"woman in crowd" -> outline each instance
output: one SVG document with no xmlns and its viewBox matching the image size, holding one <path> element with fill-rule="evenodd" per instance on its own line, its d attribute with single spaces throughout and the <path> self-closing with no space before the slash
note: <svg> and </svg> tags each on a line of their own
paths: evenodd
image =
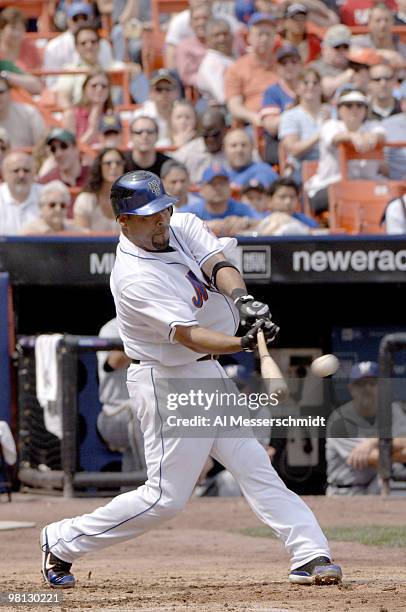
<svg viewBox="0 0 406 612">
<path fill-rule="evenodd" d="M 170 134 L 172 146 L 180 147 L 196 137 L 197 127 L 197 117 L 195 109 L 192 103 L 184 99 L 175 101 L 173 107 L 170 118 Z"/>
<path fill-rule="evenodd" d="M 194 204 L 201 200 L 200 196 L 189 191 L 190 185 L 190 181 L 188 172 L 185 166 L 180 162 L 174 159 L 168 159 L 162 166 L 160 175 L 167 193 L 178 198 L 178 202 L 175 207 L 176 212 L 184 206 Z"/>
<path fill-rule="evenodd" d="M 98 142 L 99 138 L 101 120 L 105 114 L 113 113 L 113 105 L 111 97 L 111 85 L 109 77 L 103 70 L 96 68 L 87 75 L 83 83 L 81 98 L 78 104 L 72 106 L 64 112 L 63 124 L 66 129 L 75 134 L 78 141 L 90 145 Z"/>
<path fill-rule="evenodd" d="M 366 120 L 368 109 L 368 99 L 360 90 L 344 90 L 337 100 L 338 118 L 327 121 L 322 127 L 320 135 L 320 158 L 317 173 L 306 182 L 305 187 L 309 197 L 312 209 L 317 215 L 328 210 L 328 187 L 341 179 L 339 164 L 339 155 L 338 144 L 343 143 L 351 143 L 357 151 L 364 153 L 374 149 L 379 143 L 383 143 L 385 139 L 385 132 L 383 127 L 377 122 Z M 380 164 L 379 160 L 351 160 L 349 164 L 349 178 L 356 179 L 376 180 L 379 178 Z"/>
<path fill-rule="evenodd" d="M 27 71 L 42 68 L 42 63 L 41 56 L 36 45 L 25 37 L 26 31 L 26 26 L 23 14 L 17 9 L 13 7 L 7 7 L 0 13 L 0 56 L 2 61 L 8 61 L 14 64 L 22 70 Z"/>
<path fill-rule="evenodd" d="M 287 163 L 293 167 L 293 177 L 298 184 L 302 183 L 301 168 L 301 162 L 305 160 L 319 160 L 319 141 L 322 124 L 330 117 L 330 108 L 323 104 L 321 82 L 321 78 L 318 72 L 309 67 L 300 74 L 298 86 L 298 105 L 282 113 L 279 130 L 279 139 L 287 156 Z"/>
<path fill-rule="evenodd" d="M 71 220 L 67 217 L 69 207 L 71 203 L 71 198 L 69 190 L 61 181 L 55 180 L 45 185 L 42 190 L 39 199 L 39 216 L 23 226 L 20 232 L 21 235 L 34 235 L 57 234 L 69 232 L 79 232 L 84 231 L 75 226 Z"/>
<path fill-rule="evenodd" d="M 125 157 L 119 149 L 113 148 L 107 148 L 100 152 L 92 165 L 88 182 L 86 186 L 76 199 L 73 210 L 74 224 L 89 231 L 110 232 L 119 233 L 119 226 L 116 222 L 110 203 L 110 191 L 112 183 L 121 175 L 126 171 Z"/>
</svg>

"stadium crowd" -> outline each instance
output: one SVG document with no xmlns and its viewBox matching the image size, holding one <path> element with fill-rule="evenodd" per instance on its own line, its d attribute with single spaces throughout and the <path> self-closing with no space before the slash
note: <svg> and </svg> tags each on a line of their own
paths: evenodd
<svg viewBox="0 0 406 612">
<path fill-rule="evenodd" d="M 99 0 L 95 2 L 44 0 L 39 15 L 31 14 L 17 1 L 0 3 L 0 235 L 119 231 L 109 203 L 109 190 L 116 177 L 128 170 L 145 169 L 162 176 L 167 192 L 180 198 L 177 212 L 192 212 L 204 219 L 218 236 L 305 235 L 333 232 L 406 234 L 406 0 L 301 0 L 199 0 L 179 1 L 179 12 L 170 15 L 165 12 L 165 0 Z M 380 204 L 368 210 L 370 194 Z M 344 188 L 351 182 L 351 198 Z"/>
</svg>

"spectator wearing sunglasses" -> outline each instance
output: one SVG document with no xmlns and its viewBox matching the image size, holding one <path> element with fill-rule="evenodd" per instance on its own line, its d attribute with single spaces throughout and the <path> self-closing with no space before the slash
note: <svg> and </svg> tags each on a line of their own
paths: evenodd
<svg viewBox="0 0 406 612">
<path fill-rule="evenodd" d="M 153 118 L 157 124 L 158 128 L 158 134 L 156 146 L 163 147 L 171 145 L 170 122 L 171 115 L 175 101 L 179 98 L 180 91 L 178 82 L 170 70 L 160 69 L 152 74 L 149 84 L 150 89 L 149 93 L 149 97 L 134 114 L 133 117 L 135 119 L 141 116 L 148 116 Z"/>
<path fill-rule="evenodd" d="M 83 232 L 80 228 L 75 226 L 73 222 L 67 218 L 68 209 L 71 203 L 71 197 L 68 188 L 60 181 L 55 180 L 44 186 L 39 198 L 39 216 L 23 226 L 20 232 L 21 235 L 33 235 L 56 234 L 67 232 Z"/>
<path fill-rule="evenodd" d="M 38 179 L 39 183 L 44 184 L 55 180 L 59 180 L 69 187 L 83 186 L 86 182 L 89 174 L 89 167 L 82 164 L 79 149 L 77 146 L 74 134 L 62 128 L 53 128 L 47 137 L 46 142 L 47 149 L 53 163 L 54 167 Z"/>
<path fill-rule="evenodd" d="M 385 141 L 385 132 L 380 123 L 366 120 L 368 109 L 368 99 L 361 91 L 353 90 L 345 90 L 339 97 L 337 103 L 338 118 L 326 121 L 321 128 L 319 142 L 319 162 L 317 172 L 305 184 L 305 188 L 309 196 L 313 213 L 320 214 L 328 209 L 328 187 L 341 180 L 338 144 L 346 142 L 352 144 L 356 150 L 365 153 L 374 149 L 377 145 Z M 380 176 L 380 160 L 360 160 L 351 160 L 348 165 L 350 179 L 378 180 Z"/>
<path fill-rule="evenodd" d="M 350 48 L 352 36 L 351 30 L 346 26 L 342 24 L 338 24 L 329 28 L 324 35 L 322 43 L 321 57 L 310 65 L 322 76 L 322 90 L 324 95 L 328 98 L 332 97 L 337 89 L 351 82 L 354 76 L 354 71 L 350 66 L 348 56 Z"/>
<path fill-rule="evenodd" d="M 132 151 L 126 154 L 126 158 L 129 171 L 138 170 L 143 170 L 151 172 L 159 176 L 163 165 L 170 158 L 166 155 L 156 150 L 158 135 L 158 124 L 152 117 L 146 116 L 139 116 L 133 120 L 131 125 Z"/>
<path fill-rule="evenodd" d="M 214 164 L 221 166 L 225 165 L 226 161 L 224 150 L 224 139 L 226 131 L 225 115 L 220 110 L 214 109 L 208 109 L 201 115 L 200 122 L 200 135 L 178 149 L 172 156 L 185 165 L 188 171 L 191 183 L 196 183 L 200 182 L 205 169 Z"/>
<path fill-rule="evenodd" d="M 45 125 L 41 115 L 35 107 L 29 104 L 16 102 L 12 99 L 10 87 L 8 79 L 0 76 L 0 127 L 2 127 L 7 131 L 10 141 L 11 147 L 15 148 L 24 147 L 33 147 L 39 142 L 45 129 Z"/>
<path fill-rule="evenodd" d="M 17 235 L 24 225 L 38 216 L 39 208 L 39 198 L 42 187 L 34 182 L 33 161 L 31 155 L 23 152 L 11 151 L 3 160 L 2 168 L 3 182 L 0 186 L 0 236 Z"/>
<path fill-rule="evenodd" d="M 75 48 L 77 52 L 77 58 L 62 67 L 67 70 L 84 70 L 89 72 L 98 68 L 105 71 L 122 65 L 114 61 L 101 63 L 99 59 L 100 45 L 100 38 L 97 27 L 92 23 L 83 24 L 78 26 L 74 34 Z M 79 102 L 82 94 L 83 84 L 86 78 L 85 74 L 73 74 L 60 76 L 53 87 L 57 94 L 58 104 L 63 108 L 69 108 L 71 105 Z"/>
<path fill-rule="evenodd" d="M 81 97 L 78 103 L 65 111 L 63 121 L 64 127 L 71 132 L 75 134 L 78 141 L 82 143 L 93 145 L 99 142 L 100 134 L 99 128 L 101 120 L 104 114 L 113 111 L 113 105 L 111 97 L 111 85 L 109 77 L 104 71 L 99 68 L 95 68 L 86 76 L 83 83 Z"/>
<path fill-rule="evenodd" d="M 111 187 L 115 180 L 127 171 L 125 156 L 118 148 L 106 148 L 99 153 L 91 167 L 88 181 L 85 187 L 75 200 L 73 210 L 73 215 L 74 223 L 86 231 L 103 232 L 119 233 L 120 228 L 116 221 L 110 202 L 110 193 Z"/>
<path fill-rule="evenodd" d="M 369 74 L 370 78 L 369 82 L 370 104 L 368 118 L 374 120 L 380 121 L 390 116 L 401 112 L 400 103 L 393 95 L 393 91 L 396 86 L 396 82 L 395 73 L 392 67 L 386 64 L 381 63 L 370 67 Z"/>
<path fill-rule="evenodd" d="M 74 31 L 79 25 L 89 23 L 93 18 L 93 9 L 91 5 L 84 2 L 77 2 L 70 4 L 67 8 L 67 23 L 68 27 L 66 31 L 49 41 L 45 47 L 44 56 L 44 69 L 49 70 L 61 70 L 67 65 L 71 63 L 77 63 L 78 59 L 78 54 L 75 48 Z M 99 46 L 98 59 L 100 65 L 105 66 L 113 63 L 113 57 L 110 44 L 106 39 L 102 39 Z M 46 81 L 48 89 L 55 84 L 57 77 L 47 77 Z"/>
</svg>

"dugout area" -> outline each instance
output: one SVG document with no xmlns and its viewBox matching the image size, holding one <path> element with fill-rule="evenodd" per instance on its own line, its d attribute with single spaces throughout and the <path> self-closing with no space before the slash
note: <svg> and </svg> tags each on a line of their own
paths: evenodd
<svg viewBox="0 0 406 612">
<path fill-rule="evenodd" d="M 114 315 L 112 300 L 107 286 L 80 287 L 40 286 L 17 285 L 13 291 L 16 333 L 19 338 L 25 338 L 20 346 L 18 365 L 18 426 L 20 445 L 20 478 L 27 487 L 64 491 L 66 495 L 84 495 L 107 494 L 119 491 L 121 486 L 133 486 L 142 482 L 145 474 L 121 475 L 121 454 L 111 452 L 97 433 L 95 425 L 100 405 L 97 396 L 96 354 L 88 346 L 78 352 L 72 349 L 72 360 L 64 363 L 63 378 L 64 402 L 73 409 L 68 412 L 74 416 L 67 423 L 69 435 L 62 443 L 44 429 L 42 413 L 35 396 L 35 369 L 32 334 L 48 332 L 67 333 L 71 339 L 78 335 L 96 334 L 101 326 Z M 359 359 L 377 359 L 379 341 L 385 330 L 396 331 L 402 328 L 405 317 L 401 297 L 402 285 L 385 285 L 385 304 L 376 302 L 377 285 L 310 285 L 256 284 L 250 283 L 247 288 L 258 298 L 270 303 L 273 317 L 282 326 L 276 349 L 285 350 L 312 347 L 324 353 L 335 351 L 334 338 L 342 329 L 380 330 L 380 337 L 368 349 L 368 353 L 363 354 L 364 340 L 357 346 L 351 344 L 353 352 Z M 288 464 L 285 440 L 272 440 L 277 452 L 275 466 L 289 487 L 301 494 L 323 494 L 325 486 L 324 440 L 317 440 L 317 450 L 305 436 L 302 441 L 295 442 L 304 458 L 298 465 Z M 344 396 L 337 398 L 337 404 L 345 400 Z M 386 440 L 386 450 L 391 445 Z M 390 319 L 391 326 L 384 325 Z M 33 304 L 41 306 L 32 309 Z M 63 477 L 64 469 L 68 477 Z"/>
<path fill-rule="evenodd" d="M 240 238 L 237 264 L 242 272 L 250 292 L 270 305 L 273 318 L 282 328 L 275 347 L 276 351 L 305 350 L 336 353 L 347 368 L 354 361 L 378 359 L 379 341 L 386 334 L 406 331 L 406 312 L 404 306 L 406 254 L 403 237 L 356 237 L 329 236 L 296 240 L 279 238 L 267 239 Z M 41 420 L 35 404 L 32 357 L 25 355 L 27 368 L 17 376 L 19 364 L 15 350 L 16 338 L 46 333 L 58 333 L 76 336 L 96 336 L 104 323 L 114 316 L 114 305 L 109 289 L 109 276 L 114 260 L 116 240 L 109 237 L 31 238 L 6 238 L 0 245 L 0 312 L 3 322 L 0 338 L 0 417 L 10 422 L 17 438 L 21 432 L 30 443 L 29 450 L 24 456 L 23 469 L 41 466 L 41 483 L 52 477 L 52 471 L 60 472 L 62 465 L 59 441 L 46 441 L 37 427 Z M 75 440 L 76 468 L 84 472 L 112 473 L 115 479 L 120 469 L 120 458 L 103 446 L 93 427 L 99 408 L 94 354 L 80 355 L 78 370 L 70 373 L 66 380 L 77 381 L 79 414 Z M 302 494 L 322 494 L 325 486 L 324 448 L 320 442 L 317 461 L 305 437 L 297 446 L 298 455 L 312 460 L 283 472 L 284 464 L 276 465 L 289 487 Z M 398 375 L 406 379 L 405 351 L 396 366 Z M 24 378 L 20 391 L 24 404 L 17 397 L 18 379 Z M 341 392 L 337 397 L 337 405 L 347 400 Z M 86 484 L 89 493 L 96 490 Z M 376 266 L 369 269 L 370 261 Z M 283 458 L 283 443 L 280 450 Z"/>
</svg>

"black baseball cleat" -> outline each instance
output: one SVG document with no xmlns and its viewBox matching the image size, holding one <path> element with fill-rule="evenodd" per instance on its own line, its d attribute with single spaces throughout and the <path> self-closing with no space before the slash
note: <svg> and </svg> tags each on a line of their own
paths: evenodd
<svg viewBox="0 0 406 612">
<path fill-rule="evenodd" d="M 72 564 L 64 561 L 60 559 L 50 552 L 48 542 L 46 528 L 44 528 L 41 533 L 40 542 L 42 553 L 42 574 L 47 584 L 53 588 L 73 588 L 75 585 L 75 578 L 70 571 Z"/>
<path fill-rule="evenodd" d="M 289 582 L 296 584 L 300 584 L 309 585 L 313 584 L 320 585 L 328 585 L 339 584 L 342 580 L 342 571 L 340 566 L 332 563 L 328 557 L 320 556 L 301 566 L 291 571 L 289 575 Z"/>
</svg>

